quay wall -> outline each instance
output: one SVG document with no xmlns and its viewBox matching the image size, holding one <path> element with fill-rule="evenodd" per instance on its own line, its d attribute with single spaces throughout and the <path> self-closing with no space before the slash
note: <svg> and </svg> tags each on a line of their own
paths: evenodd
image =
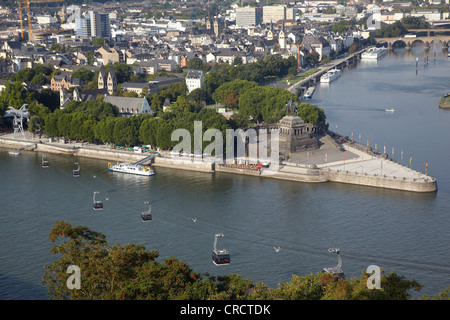
<svg viewBox="0 0 450 320">
<path fill-rule="evenodd" d="M 435 179 L 430 177 L 429 179 L 408 179 L 388 177 L 351 173 L 331 171 L 322 170 L 322 175 L 327 178 L 328 181 L 351 184 L 399 190 L 415 192 L 432 192 L 437 191 L 437 184 Z"/>
<path fill-rule="evenodd" d="M 155 156 L 152 161 L 152 165 L 156 167 L 163 167 L 175 169 L 196 171 L 208 173 L 218 172 L 222 172 L 245 175 L 257 176 L 301 182 L 326 182 L 328 181 L 351 184 L 415 192 L 433 192 L 437 190 L 437 184 L 436 179 L 429 177 L 422 179 L 407 179 L 341 172 L 321 169 L 314 169 L 289 165 L 281 165 L 279 171 L 275 172 L 263 168 L 261 171 L 217 165 L 213 162 L 207 162 L 191 159 L 175 158 L 159 156 Z M 93 158 L 107 161 L 134 162 L 144 159 L 149 154 L 139 154 L 131 152 L 121 151 L 109 149 L 97 149 L 86 147 L 79 147 L 75 148 L 62 145 L 43 144 L 30 141 L 25 141 L 6 139 L 0 139 L 0 147 L 16 149 L 21 148 L 26 148 L 28 150 Z"/>
<path fill-rule="evenodd" d="M 176 169 L 187 170 L 197 171 L 202 172 L 206 172 L 210 173 L 215 171 L 214 162 L 205 162 L 192 159 L 175 158 L 169 157 L 156 156 L 153 160 L 152 166 L 157 167 L 163 167 Z"/>
<path fill-rule="evenodd" d="M 216 165 L 215 167 L 215 171 L 217 172 L 221 172 L 237 174 L 246 175 L 257 176 L 261 176 L 261 174 L 260 170 L 255 170 L 242 168 L 232 167 L 221 165 Z"/>
</svg>

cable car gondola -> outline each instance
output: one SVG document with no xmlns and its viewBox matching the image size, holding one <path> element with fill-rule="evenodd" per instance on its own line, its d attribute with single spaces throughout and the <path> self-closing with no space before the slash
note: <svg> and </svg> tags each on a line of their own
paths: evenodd
<svg viewBox="0 0 450 320">
<path fill-rule="evenodd" d="M 336 253 L 338 258 L 338 264 L 334 267 L 329 267 L 323 268 L 323 272 L 329 273 L 335 275 L 337 275 L 339 279 L 345 279 L 345 277 L 344 273 L 341 268 L 342 264 L 342 261 L 340 255 L 340 249 L 338 248 L 331 248 L 327 251 L 331 253 Z"/>
<path fill-rule="evenodd" d="M 212 260 L 214 264 L 218 266 L 231 264 L 230 263 L 230 256 L 227 250 L 225 249 L 220 249 L 220 250 L 216 248 L 217 240 L 218 237 L 222 237 L 225 236 L 221 233 L 219 233 L 215 235 L 214 245 L 214 249 L 212 255 Z"/>
<path fill-rule="evenodd" d="M 96 210 L 101 210 L 103 209 L 103 205 L 102 201 L 98 200 L 95 199 L 95 195 L 99 193 L 100 192 L 96 191 L 94 192 L 93 201 L 93 209 Z"/>
<path fill-rule="evenodd" d="M 49 163 L 46 159 L 45 161 L 45 154 L 43 154 L 42 157 L 42 167 L 45 168 L 49 167 Z"/>
<path fill-rule="evenodd" d="M 148 222 L 152 220 L 151 207 L 150 202 L 145 202 L 146 205 L 147 203 L 149 207 L 148 211 L 145 211 L 141 213 L 141 220 L 144 222 Z"/>
<path fill-rule="evenodd" d="M 76 177 L 80 176 L 80 167 L 78 163 L 77 162 L 73 163 L 78 166 L 78 168 L 73 170 L 73 176 Z"/>
</svg>

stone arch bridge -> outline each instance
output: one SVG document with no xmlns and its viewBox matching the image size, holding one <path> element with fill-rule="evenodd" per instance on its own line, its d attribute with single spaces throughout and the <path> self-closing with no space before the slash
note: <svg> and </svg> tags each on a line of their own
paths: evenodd
<svg viewBox="0 0 450 320">
<path fill-rule="evenodd" d="M 394 38 L 396 37 L 384 38 L 376 38 L 376 40 L 379 44 L 383 44 L 387 45 L 388 50 L 392 50 L 396 45 L 401 44 L 402 47 L 409 49 L 415 46 L 421 46 L 423 45 L 425 49 L 429 49 L 432 46 L 440 46 L 444 50 L 448 50 L 450 42 L 450 35 L 436 35 L 432 36 L 426 36 L 406 37 Z"/>
</svg>

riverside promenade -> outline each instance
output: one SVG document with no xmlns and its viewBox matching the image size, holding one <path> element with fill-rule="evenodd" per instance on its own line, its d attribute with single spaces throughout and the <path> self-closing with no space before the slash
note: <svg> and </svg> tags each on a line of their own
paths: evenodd
<svg viewBox="0 0 450 320">
<path fill-rule="evenodd" d="M 406 166 L 390 159 L 385 155 L 370 151 L 368 152 L 364 146 L 348 141 L 337 143 L 336 138 L 332 133 L 318 137 L 320 149 L 292 153 L 288 159 L 281 160 L 276 171 L 271 168 L 256 168 L 251 166 L 225 165 L 216 163 L 213 158 L 173 157 L 167 151 L 138 153 L 129 150 L 115 149 L 110 146 L 76 142 L 70 143 L 51 142 L 48 138 L 33 138 L 28 132 L 24 140 L 22 135 L 5 134 L 0 136 L 0 147 L 16 150 L 23 149 L 19 152 L 36 152 L 49 153 L 100 159 L 106 161 L 135 162 L 144 160 L 155 167 L 163 167 L 182 170 L 188 170 L 209 173 L 228 173 L 263 177 L 309 183 L 335 182 L 374 187 L 414 192 L 437 192 L 437 183 L 435 178 Z"/>
</svg>

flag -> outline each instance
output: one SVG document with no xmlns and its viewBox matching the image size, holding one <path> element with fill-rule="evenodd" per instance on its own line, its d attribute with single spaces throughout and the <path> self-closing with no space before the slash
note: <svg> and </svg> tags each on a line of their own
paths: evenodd
<svg viewBox="0 0 450 320">
<path fill-rule="evenodd" d="M 427 172 L 428 163 L 429 162 L 426 162 L 425 169 Z"/>
<path fill-rule="evenodd" d="M 352 131 L 351 138 L 352 143 L 353 141 L 353 133 Z"/>
<path fill-rule="evenodd" d="M 403 162 L 403 150 L 401 150 L 401 159 Z"/>
<path fill-rule="evenodd" d="M 375 150 L 377 150 L 377 142 L 375 142 Z"/>
<path fill-rule="evenodd" d="M 386 148 L 384 144 L 384 152 L 382 153 L 386 154 Z"/>
<path fill-rule="evenodd" d="M 369 140 L 367 140 L 367 147 L 369 147 Z"/>
<path fill-rule="evenodd" d="M 412 162 L 412 154 L 410 157 L 410 165 Z"/>
<path fill-rule="evenodd" d="M 325 154 L 325 160 L 327 163 L 327 154 Z"/>
<path fill-rule="evenodd" d="M 394 147 L 392 147 L 392 156 L 394 156 Z"/>
</svg>

